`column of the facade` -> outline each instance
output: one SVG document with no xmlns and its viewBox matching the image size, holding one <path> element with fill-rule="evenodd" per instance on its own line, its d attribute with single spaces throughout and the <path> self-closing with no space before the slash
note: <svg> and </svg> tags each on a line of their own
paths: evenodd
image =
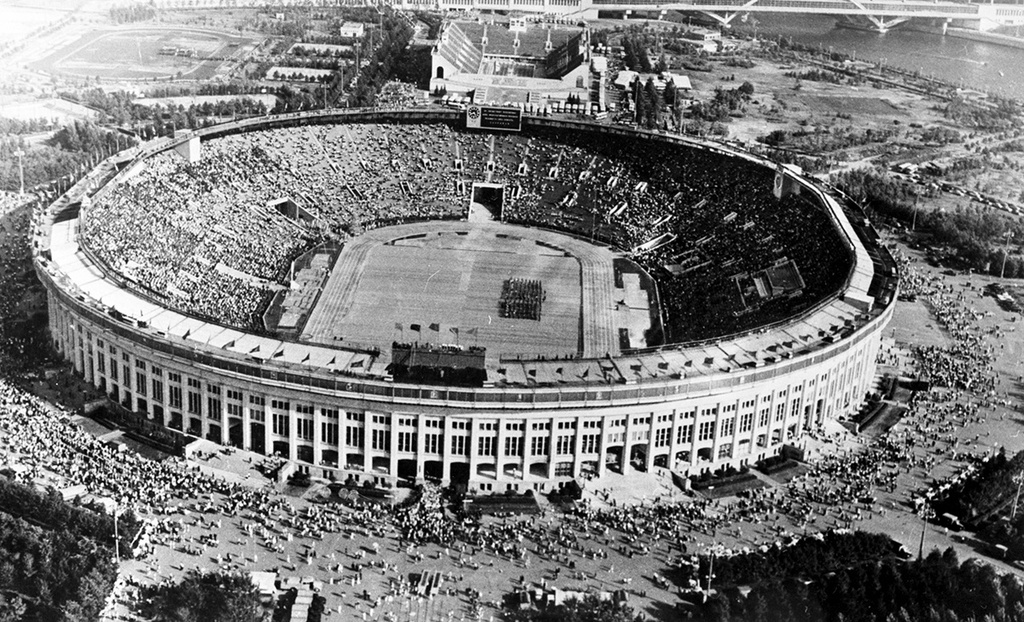
<svg viewBox="0 0 1024 622">
<path fill-rule="evenodd" d="M 227 405 L 227 387 L 221 386 L 217 401 L 220 406 L 219 418 L 220 426 L 220 444 L 226 446 L 230 444 L 229 425 L 229 421 Z"/>
<path fill-rule="evenodd" d="M 649 473 L 653 472 L 656 434 L 655 434 L 657 419 L 655 412 L 650 412 L 647 417 L 649 421 L 648 428 L 647 448 L 645 458 L 645 472 Z"/>
<path fill-rule="evenodd" d="M 270 402 L 268 396 L 263 396 L 263 400 L 262 411 L 263 409 L 264 450 L 266 455 L 272 456 L 274 452 L 274 447 L 272 434 L 273 426 L 273 414 L 270 408 Z"/>
<path fill-rule="evenodd" d="M 607 447 L 608 441 L 607 437 L 610 421 L 614 418 L 610 415 L 604 415 L 599 422 L 598 449 L 598 458 L 596 468 L 596 475 L 599 479 L 604 476 L 606 472 Z"/>
<path fill-rule="evenodd" d="M 528 419 L 523 422 L 522 441 L 522 449 L 519 462 L 523 480 L 527 480 L 530 474 L 529 469 L 529 462 L 532 439 L 534 435 L 532 430 L 532 426 L 535 420 Z"/>
<path fill-rule="evenodd" d="M 389 449 L 388 453 L 389 463 L 389 474 L 392 478 L 397 477 L 398 469 L 398 435 L 399 427 L 398 425 L 399 417 L 396 413 L 389 416 L 391 417 L 384 419 L 390 421 L 390 425 L 388 430 L 389 440 Z"/>
<path fill-rule="evenodd" d="M 621 461 L 622 474 L 626 474 L 631 466 L 630 462 L 632 441 L 632 436 L 636 428 L 633 422 L 634 415 L 628 412 L 625 416 L 625 425 L 624 440 Z"/>
<path fill-rule="evenodd" d="M 320 408 L 314 404 L 313 409 L 313 439 L 312 443 L 313 447 L 313 464 L 319 467 L 323 464 L 323 458 L 322 454 L 323 446 L 323 439 L 322 426 L 324 419 Z"/>
<path fill-rule="evenodd" d="M 547 478 L 551 479 L 555 476 L 555 472 L 557 461 L 557 457 L 558 419 L 553 417 L 550 421 L 550 429 L 548 430 L 549 442 L 547 464 Z"/>
<path fill-rule="evenodd" d="M 469 467 L 469 479 L 474 480 L 477 476 L 477 471 L 479 463 L 479 444 L 478 440 L 480 436 L 479 424 L 475 419 L 471 418 L 467 420 L 468 433 L 467 440 L 467 455 Z"/>
<path fill-rule="evenodd" d="M 287 415 L 288 421 L 288 459 L 291 461 L 297 461 L 297 433 L 298 421 L 296 405 L 292 399 L 287 401 L 288 407 Z"/>
<path fill-rule="evenodd" d="M 507 457 L 505 454 L 506 439 L 509 439 L 509 431 L 506 429 L 509 423 L 500 418 L 497 423 L 497 430 L 496 447 L 494 453 L 494 457 L 496 461 L 495 466 L 495 479 L 501 480 L 504 474 L 504 461 Z"/>
<path fill-rule="evenodd" d="M 363 456 L 363 471 L 366 473 L 373 473 L 373 464 L 371 452 L 371 428 L 372 416 L 370 412 L 366 412 L 361 415 L 361 421 L 357 422 L 362 424 Z"/>
<path fill-rule="evenodd" d="M 249 392 L 243 392 L 241 396 L 242 430 L 242 448 L 246 451 L 252 451 L 252 439 L 251 428 L 252 424 L 251 407 L 251 402 L 249 402 Z M 167 415 L 165 408 L 165 418 Z"/>
<path fill-rule="evenodd" d="M 572 453 L 573 462 L 572 473 L 573 477 L 579 478 L 582 474 L 583 436 L 583 422 L 582 417 L 577 416 L 572 419 L 574 427 L 574 432 L 573 455 Z"/>
<path fill-rule="evenodd" d="M 450 483 L 451 479 L 451 470 L 453 462 L 452 441 L 454 435 L 452 431 L 452 420 L 448 417 L 441 417 L 441 429 L 440 450 L 442 466 L 442 477 L 443 483 Z"/>
<path fill-rule="evenodd" d="M 416 422 L 416 442 L 414 447 L 416 468 L 415 475 L 417 481 L 424 477 L 425 470 L 426 439 L 426 416 L 422 415 L 417 415 L 415 420 Z"/>
<path fill-rule="evenodd" d="M 691 469 L 696 467 L 699 463 L 698 458 L 698 451 L 699 425 L 701 410 L 699 407 L 694 407 L 691 412 L 693 413 L 692 422 L 691 424 L 690 459 L 689 465 Z"/>
</svg>

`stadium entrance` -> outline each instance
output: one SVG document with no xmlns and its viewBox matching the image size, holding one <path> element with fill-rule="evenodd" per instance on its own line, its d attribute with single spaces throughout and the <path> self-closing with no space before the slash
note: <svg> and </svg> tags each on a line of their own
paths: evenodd
<svg viewBox="0 0 1024 622">
<path fill-rule="evenodd" d="M 485 183 L 473 183 L 468 221 L 500 221 L 504 195 L 504 185 Z"/>
</svg>

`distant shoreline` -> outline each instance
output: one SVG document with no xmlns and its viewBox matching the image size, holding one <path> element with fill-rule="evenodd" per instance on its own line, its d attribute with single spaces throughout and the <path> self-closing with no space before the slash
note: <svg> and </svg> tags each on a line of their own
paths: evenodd
<svg viewBox="0 0 1024 622">
<path fill-rule="evenodd" d="M 947 28 L 946 34 L 942 32 L 941 28 L 919 25 L 907 24 L 905 28 L 913 31 L 974 41 L 997 45 L 1019 49 L 1024 49 L 1024 39 L 1002 34 L 978 31 L 960 28 Z"/>
</svg>

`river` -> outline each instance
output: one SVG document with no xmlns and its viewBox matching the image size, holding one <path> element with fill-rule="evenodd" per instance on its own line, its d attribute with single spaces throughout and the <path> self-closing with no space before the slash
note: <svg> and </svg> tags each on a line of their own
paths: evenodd
<svg viewBox="0 0 1024 622">
<path fill-rule="evenodd" d="M 885 34 L 835 27 L 836 19 L 830 16 L 787 16 L 762 14 L 755 16 L 758 36 L 784 35 L 800 43 L 832 49 L 869 61 L 880 61 L 912 71 L 916 70 L 948 82 L 989 91 L 1024 101 L 1024 50 L 1010 47 L 907 30 L 897 27 Z M 737 20 L 736 25 L 749 29 L 751 23 L 742 24 Z"/>
</svg>

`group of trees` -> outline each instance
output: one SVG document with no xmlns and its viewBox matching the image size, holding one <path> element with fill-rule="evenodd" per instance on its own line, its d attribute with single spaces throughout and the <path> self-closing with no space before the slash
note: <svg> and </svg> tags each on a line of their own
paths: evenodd
<svg viewBox="0 0 1024 622">
<path fill-rule="evenodd" d="M 742 113 L 754 93 L 754 86 L 749 82 L 743 82 L 740 86 L 734 89 L 726 89 L 716 86 L 713 98 L 705 102 L 695 102 L 691 108 L 690 113 L 693 118 L 720 123 L 728 121 L 731 116 Z"/>
<path fill-rule="evenodd" d="M 777 129 L 757 139 L 761 142 L 770 146 L 787 146 L 811 153 L 828 153 L 871 144 L 887 143 L 897 136 L 897 130 L 868 128 L 861 130 L 851 126 L 841 125 L 835 126 L 817 125 L 808 130 L 792 131 Z"/>
<path fill-rule="evenodd" d="M 348 101 L 350 106 L 360 107 L 373 105 L 377 94 L 385 83 L 395 77 L 398 72 L 413 34 L 412 28 L 406 20 L 393 11 L 382 18 L 381 40 L 368 63 L 361 71 Z"/>
<path fill-rule="evenodd" d="M 959 93 L 953 92 L 949 97 L 943 112 L 947 118 L 965 127 L 991 130 L 996 129 L 1006 129 L 1014 126 L 1019 119 L 1020 111 L 1018 105 L 1014 99 L 991 96 L 987 100 L 993 104 L 976 102 L 971 102 Z"/>
<path fill-rule="evenodd" d="M 783 74 L 787 77 L 795 78 L 797 80 L 807 80 L 819 82 L 824 82 L 834 84 L 841 84 L 844 80 L 841 74 L 831 71 L 814 68 L 807 70 L 798 72 L 792 71 Z"/>
<path fill-rule="evenodd" d="M 649 73 L 653 71 L 654 67 L 651 62 L 647 52 L 646 46 L 634 36 L 627 35 L 622 37 L 622 44 L 624 56 L 624 63 L 627 69 L 640 72 Z"/>
<path fill-rule="evenodd" d="M 978 270 L 988 270 L 997 275 L 1002 267 L 1004 235 L 1011 233 L 1014 240 L 1024 240 L 1024 225 L 1005 213 L 990 208 L 965 207 L 944 211 L 921 211 L 915 215 L 915 196 L 907 185 L 882 172 L 863 169 L 856 169 L 836 175 L 833 180 L 838 187 L 876 213 L 908 224 L 916 221 L 917 228 L 930 232 L 936 245 L 951 247 L 962 261 Z M 1006 262 L 1006 277 L 1024 277 L 1024 261 L 1011 255 Z"/>
<path fill-rule="evenodd" d="M 936 512 L 955 514 L 968 525 L 984 521 L 1005 509 L 1013 502 L 1017 488 L 1015 478 L 1024 474 L 1024 452 L 1019 452 L 1011 458 L 1006 456 L 1005 448 L 988 459 L 981 462 L 974 473 L 958 482 L 949 486 L 932 505 Z"/>
<path fill-rule="evenodd" d="M 0 620 L 17 620 L 25 622 L 61 620 L 81 622 L 96 620 L 113 585 L 115 577 L 112 518 L 66 504 L 57 493 L 44 494 L 0 476 L 0 595 Z M 137 533 L 139 523 L 132 517 L 126 517 L 126 528 Z"/>
<path fill-rule="evenodd" d="M 51 146 L 58 147 L 66 151 L 85 152 L 99 152 L 104 150 L 119 149 L 127 143 L 123 135 L 100 127 L 88 121 L 75 120 L 59 129 L 48 141 Z"/>
<path fill-rule="evenodd" d="M 588 595 L 581 600 L 569 600 L 563 604 L 549 607 L 519 609 L 517 608 L 507 611 L 502 615 L 505 622 L 642 622 L 645 618 L 642 614 L 638 615 L 628 606 L 608 600 L 601 600 L 593 595 Z"/>
<path fill-rule="evenodd" d="M 42 118 L 34 118 L 25 120 L 0 117 L 0 136 L 5 135 L 25 135 L 43 132 L 52 129 L 55 125 L 54 121 Z"/>
<path fill-rule="evenodd" d="M 89 538 L 110 549 L 113 555 L 115 531 L 113 516 L 65 503 L 58 492 L 52 489 L 46 493 L 38 491 L 34 488 L 0 476 L 0 508 L 10 515 L 24 519 L 34 524 L 54 528 L 66 529 L 76 533 L 87 534 Z M 130 557 L 131 545 L 142 527 L 142 522 L 131 512 L 120 515 L 117 532 L 122 556 Z"/>
<path fill-rule="evenodd" d="M 895 556 L 900 547 L 886 535 L 863 532 L 841 533 L 833 531 L 818 535 L 805 537 L 790 545 L 776 544 L 764 550 L 722 557 L 701 556 L 696 565 L 683 564 L 678 571 L 669 574 L 678 583 L 689 586 L 690 582 L 706 585 L 708 575 L 713 565 L 714 585 L 720 587 L 761 584 L 775 577 L 812 578 L 851 566 Z"/>
<path fill-rule="evenodd" d="M 706 604 L 695 607 L 696 618 L 719 622 L 735 621 L 752 622 L 878 622 L 968 622 L 1024 621 L 1024 584 L 1013 574 L 999 575 L 992 566 L 972 559 L 961 563 L 951 548 L 942 553 L 934 551 L 923 560 L 905 562 L 889 558 L 881 561 L 856 564 L 808 580 L 779 574 L 752 586 L 746 595 L 737 587 L 729 587 L 712 596 Z"/>
<path fill-rule="evenodd" d="M 135 3 L 127 6 L 115 6 L 111 8 L 109 12 L 111 20 L 117 24 L 137 22 L 152 19 L 156 16 L 156 9 L 151 3 Z"/>
<path fill-rule="evenodd" d="M 100 127 L 88 121 L 75 121 L 60 129 L 48 140 L 42 143 L 29 143 L 18 135 L 0 135 L 0 190 L 16 191 L 20 189 L 19 153 L 24 172 L 24 181 L 26 189 L 72 175 L 80 174 L 100 158 L 127 147 L 136 141 L 132 138 Z"/>
<path fill-rule="evenodd" d="M 268 616 L 261 602 L 258 590 L 247 575 L 191 570 L 180 582 L 172 584 L 162 584 L 143 587 L 140 594 L 140 613 L 148 619 L 160 622 L 263 622 Z"/>
</svg>

